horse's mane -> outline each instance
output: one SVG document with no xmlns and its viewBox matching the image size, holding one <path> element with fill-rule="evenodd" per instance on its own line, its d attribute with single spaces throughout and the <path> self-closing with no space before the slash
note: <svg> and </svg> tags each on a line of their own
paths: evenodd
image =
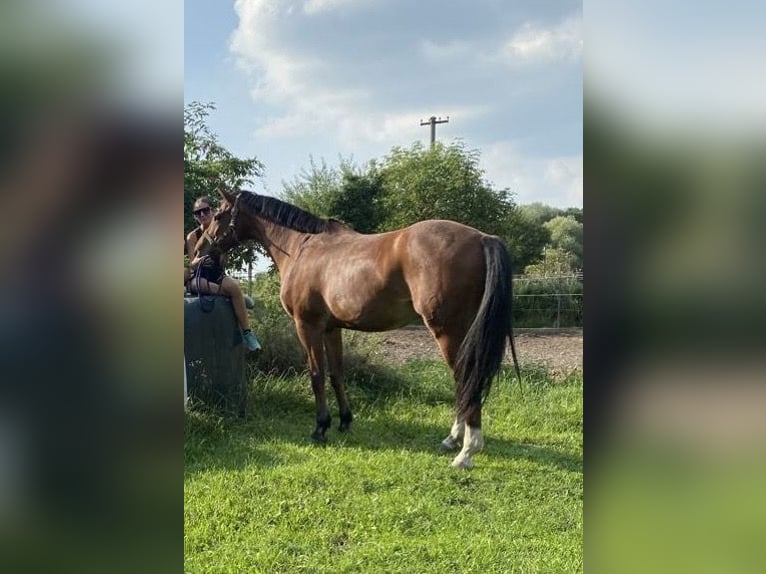
<svg viewBox="0 0 766 574">
<path fill-rule="evenodd" d="M 269 196 L 260 195 L 246 191 L 241 191 L 239 197 L 239 205 L 254 214 L 278 225 L 304 233 L 315 234 L 330 231 L 334 224 L 340 223 L 334 220 L 321 218 L 290 204 Z"/>
</svg>

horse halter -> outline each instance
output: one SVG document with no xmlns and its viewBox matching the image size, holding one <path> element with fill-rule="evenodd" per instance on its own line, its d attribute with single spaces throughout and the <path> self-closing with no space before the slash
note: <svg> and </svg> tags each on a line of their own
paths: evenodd
<svg viewBox="0 0 766 574">
<path fill-rule="evenodd" d="M 238 204 L 240 197 L 238 194 L 232 205 L 230 222 L 223 233 L 221 233 L 218 239 L 211 237 L 206 231 L 204 232 L 207 237 L 211 247 L 218 244 L 226 237 L 230 234 L 235 244 L 239 244 L 239 239 L 236 230 L 236 219 L 238 211 Z"/>
<path fill-rule="evenodd" d="M 228 234 L 230 234 L 236 245 L 240 243 L 236 229 L 236 221 L 238 213 L 238 205 L 241 195 L 241 193 L 236 196 L 236 197 L 232 205 L 230 221 L 226 231 L 222 237 Z"/>
</svg>

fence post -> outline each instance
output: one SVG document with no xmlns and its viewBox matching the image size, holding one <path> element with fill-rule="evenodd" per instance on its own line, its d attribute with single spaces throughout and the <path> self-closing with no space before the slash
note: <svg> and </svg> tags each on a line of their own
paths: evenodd
<svg viewBox="0 0 766 574">
<path fill-rule="evenodd" d="M 250 256 L 248 259 L 248 296 L 252 298 L 252 259 L 253 253 L 251 248 L 250 252 Z"/>
</svg>

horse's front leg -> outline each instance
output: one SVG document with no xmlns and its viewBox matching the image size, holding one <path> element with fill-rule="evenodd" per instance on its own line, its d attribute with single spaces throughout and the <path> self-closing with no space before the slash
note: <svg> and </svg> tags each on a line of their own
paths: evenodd
<svg viewBox="0 0 766 574">
<path fill-rule="evenodd" d="M 321 443 L 326 442 L 325 433 L 331 424 L 331 416 L 328 409 L 325 390 L 324 355 L 323 343 L 324 335 L 324 328 L 296 320 L 296 328 L 298 336 L 307 354 L 312 389 L 315 397 L 316 409 L 316 427 L 310 438 L 316 442 Z"/>
</svg>

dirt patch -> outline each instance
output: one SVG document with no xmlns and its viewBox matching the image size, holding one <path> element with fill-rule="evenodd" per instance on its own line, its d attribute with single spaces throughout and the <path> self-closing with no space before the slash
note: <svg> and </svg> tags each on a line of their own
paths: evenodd
<svg viewBox="0 0 766 574">
<path fill-rule="evenodd" d="M 555 375 L 560 376 L 568 374 L 577 369 L 582 369 L 583 359 L 583 341 L 582 330 L 517 330 L 515 335 L 516 349 L 519 361 L 522 366 L 537 365 L 544 366 Z M 377 334 L 380 342 L 377 349 L 383 359 L 394 364 L 400 364 L 413 359 L 436 359 L 441 358 L 437 345 L 427 330 L 422 327 L 410 327 Z M 510 352 L 505 359 L 511 361 Z"/>
</svg>

